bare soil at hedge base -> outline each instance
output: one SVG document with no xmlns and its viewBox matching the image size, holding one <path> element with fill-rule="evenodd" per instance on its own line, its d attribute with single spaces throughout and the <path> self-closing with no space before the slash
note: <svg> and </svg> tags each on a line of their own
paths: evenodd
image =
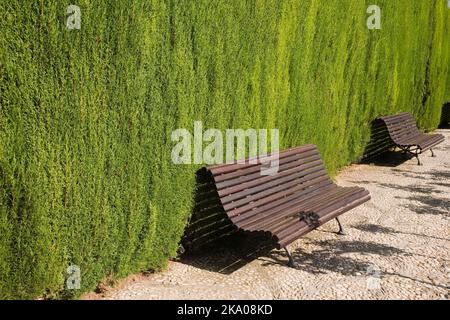
<svg viewBox="0 0 450 320">
<path fill-rule="evenodd" d="M 338 184 L 347 186 L 358 185 L 370 189 L 372 200 L 342 216 L 342 220 L 347 229 L 348 236 L 339 236 L 334 233 L 337 225 L 329 223 L 294 243 L 291 248 L 300 268 L 294 269 L 285 267 L 286 257 L 283 251 L 274 250 L 257 258 L 228 274 L 217 272 L 225 263 L 234 261 L 243 251 L 226 248 L 215 250 L 171 263 L 167 271 L 156 274 L 131 276 L 114 287 L 104 287 L 101 294 L 86 294 L 83 299 L 448 299 L 450 286 L 450 130 L 440 130 L 446 137 L 446 141 L 436 149 L 437 158 L 431 158 L 429 152 L 422 156 L 424 166 L 417 166 L 414 159 L 392 166 L 385 163 L 353 165 L 342 171 L 337 177 Z M 397 159 L 394 155 L 389 164 L 394 165 Z"/>
</svg>

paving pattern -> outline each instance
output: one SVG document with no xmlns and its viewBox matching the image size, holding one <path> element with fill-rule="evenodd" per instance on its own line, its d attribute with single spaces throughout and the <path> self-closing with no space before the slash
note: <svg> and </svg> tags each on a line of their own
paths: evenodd
<svg viewBox="0 0 450 320">
<path fill-rule="evenodd" d="M 371 192 L 372 200 L 342 216 L 341 220 L 346 228 L 347 236 L 336 235 L 337 225 L 332 221 L 292 244 L 290 248 L 298 265 L 298 269 L 286 268 L 287 258 L 284 251 L 266 249 L 256 253 L 253 244 L 257 239 L 247 239 L 245 248 L 241 245 L 245 237 L 240 235 L 206 251 L 171 262 L 167 271 L 158 274 L 138 275 L 129 278 L 114 288 L 110 288 L 101 294 L 88 294 L 85 298 L 92 299 L 450 299 L 450 130 L 440 130 L 446 137 L 446 141 L 435 149 L 437 157 L 433 159 L 428 152 L 422 156 L 424 166 L 417 166 L 414 159 L 406 160 L 393 154 L 388 161 L 371 164 L 354 165 L 342 171 L 337 178 L 337 184 L 344 186 L 363 186 Z"/>
</svg>

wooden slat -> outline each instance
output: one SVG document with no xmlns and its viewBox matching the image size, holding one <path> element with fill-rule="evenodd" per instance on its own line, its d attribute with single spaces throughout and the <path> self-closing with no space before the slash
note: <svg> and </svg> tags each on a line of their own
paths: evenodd
<svg viewBox="0 0 450 320">
<path fill-rule="evenodd" d="M 261 170 L 261 165 L 255 165 L 249 167 L 237 169 L 231 172 L 219 174 L 213 174 L 216 185 L 223 181 L 230 180 L 234 178 L 239 178 L 243 176 L 247 176 L 250 174 L 255 173 L 259 174 Z M 306 159 L 301 162 L 306 162 L 310 159 L 320 159 L 320 155 L 318 154 L 317 150 L 307 150 L 307 151 L 280 158 L 279 163 L 280 170 L 285 167 L 289 167 L 288 163 L 291 163 L 301 159 Z M 220 187 L 220 185 L 217 186 Z"/>
<path fill-rule="evenodd" d="M 311 171 L 307 177 L 302 171 L 294 172 L 292 174 L 284 175 L 280 175 L 276 177 L 277 178 L 266 183 L 257 185 L 253 187 L 247 188 L 239 192 L 233 193 L 227 196 L 223 196 L 221 199 L 223 205 L 243 198 L 258 194 L 258 193 L 267 189 L 271 189 L 281 184 L 286 184 L 292 182 L 293 179 L 298 183 L 302 183 L 306 179 L 312 179 L 321 175 L 325 175 L 326 173 L 324 169 L 319 167 L 312 167 L 316 171 Z"/>
<path fill-rule="evenodd" d="M 306 158 L 298 159 L 292 162 L 285 163 L 280 165 L 278 169 L 279 174 L 283 173 L 289 170 L 289 172 L 293 172 L 297 170 L 301 170 L 303 168 L 302 165 L 306 165 L 306 168 L 311 167 L 310 163 L 316 164 L 321 161 L 320 157 L 317 153 Z M 249 181 L 253 181 L 259 178 L 266 178 L 263 182 L 268 179 L 267 176 L 262 176 L 260 169 L 257 172 L 247 175 L 240 176 L 232 179 L 216 183 L 216 187 L 219 191 L 230 187 L 242 184 Z M 296 169 L 298 167 L 302 168 Z M 227 192 L 226 190 L 222 192 Z M 216 180 L 216 177 L 213 178 Z"/>
<path fill-rule="evenodd" d="M 305 177 L 303 173 L 299 172 L 294 175 L 284 177 L 284 179 L 277 180 L 270 182 L 271 186 L 269 188 L 265 185 L 260 185 L 256 188 L 264 190 L 254 193 L 252 189 L 247 189 L 240 193 L 239 195 L 243 194 L 245 196 L 238 200 L 225 203 L 222 201 L 225 210 L 229 210 L 238 208 L 246 204 L 255 203 L 257 200 L 265 198 L 293 188 L 298 187 L 299 189 L 299 193 L 301 193 L 301 190 L 305 189 L 304 183 L 325 176 L 325 171 L 321 170 L 316 172 Z M 283 193 L 283 197 L 285 196 Z"/>
<path fill-rule="evenodd" d="M 332 188 L 337 187 L 328 180 L 325 180 L 320 183 L 311 184 L 313 185 L 308 188 L 308 193 L 295 193 L 291 195 L 269 203 L 263 206 L 257 208 L 242 215 L 232 218 L 233 222 L 240 227 L 244 228 L 248 228 L 252 224 L 260 220 L 263 220 L 280 211 L 284 211 L 294 206 L 296 206 L 303 201 L 307 199 L 318 195 Z"/>
<path fill-rule="evenodd" d="M 300 195 L 307 190 L 304 185 L 299 185 L 284 191 L 273 194 L 267 197 L 263 198 L 259 200 L 241 207 L 229 210 L 227 212 L 230 218 L 234 218 L 233 217 L 254 209 L 261 205 L 280 199 L 295 193 Z M 322 176 L 310 181 L 315 182 L 327 181 L 329 177 Z M 312 184 L 311 182 L 308 184 Z"/>
<path fill-rule="evenodd" d="M 297 208 L 293 208 L 285 211 L 281 214 L 277 216 L 272 217 L 263 223 L 259 228 L 267 228 L 274 233 L 280 231 L 280 225 L 276 224 L 277 221 L 280 221 L 281 218 L 285 218 L 303 212 L 315 212 L 315 211 L 311 204 L 317 204 L 318 202 L 327 203 L 332 203 L 337 199 L 344 199 L 344 203 L 346 198 L 346 197 L 355 192 L 355 191 L 349 188 L 337 188 L 329 193 L 322 194 L 315 198 L 311 199 L 305 203 L 300 204 Z"/>
<path fill-rule="evenodd" d="M 355 208 L 360 205 L 370 200 L 370 195 L 366 195 L 354 201 L 343 206 L 328 214 L 320 217 L 318 222 L 319 226 L 350 210 Z M 278 248 L 286 246 L 305 234 L 314 229 L 314 227 L 309 226 L 305 223 L 299 222 L 295 222 L 298 226 L 296 231 L 283 238 L 278 237 L 278 235 L 274 235 L 277 239 Z"/>
<path fill-rule="evenodd" d="M 306 175 L 315 173 L 319 170 L 323 170 L 325 173 L 325 168 L 322 166 L 301 165 L 296 167 L 290 168 L 281 172 L 274 176 L 263 176 L 259 175 L 259 178 L 254 177 L 253 179 L 247 182 L 236 185 L 223 189 L 217 190 L 220 197 L 226 196 L 243 190 L 269 182 L 276 178 L 284 177 L 295 173 L 302 169 L 304 169 L 303 173 Z"/>
<path fill-rule="evenodd" d="M 236 170 L 243 169 L 254 166 L 256 164 L 249 164 L 250 160 L 253 160 L 258 157 L 251 157 L 246 160 L 247 164 L 241 164 L 235 163 L 237 164 L 217 165 L 206 168 L 214 175 L 222 174 L 235 171 Z M 297 153 L 300 153 L 315 149 L 315 145 L 305 145 L 300 147 L 289 149 L 278 153 L 278 158 L 281 159 Z M 265 161 L 271 159 L 270 154 L 267 158 L 257 159 L 257 165 L 261 165 Z"/>
</svg>

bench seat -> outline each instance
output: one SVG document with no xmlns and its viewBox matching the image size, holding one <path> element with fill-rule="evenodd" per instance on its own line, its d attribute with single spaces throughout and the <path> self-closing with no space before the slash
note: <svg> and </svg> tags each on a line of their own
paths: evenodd
<svg viewBox="0 0 450 320">
<path fill-rule="evenodd" d="M 445 140 L 444 136 L 440 134 L 434 134 L 428 135 L 424 134 L 420 134 L 420 135 L 399 139 L 398 144 L 399 146 L 408 147 L 412 147 L 417 146 L 423 152 L 428 150 L 441 143 Z"/>
</svg>

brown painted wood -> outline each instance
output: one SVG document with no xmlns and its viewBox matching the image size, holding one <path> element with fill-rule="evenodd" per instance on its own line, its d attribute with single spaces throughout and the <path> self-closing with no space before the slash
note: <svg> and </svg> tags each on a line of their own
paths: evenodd
<svg viewBox="0 0 450 320">
<path fill-rule="evenodd" d="M 204 189 L 202 194 L 208 199 L 201 202 L 208 205 L 206 209 L 198 206 L 198 215 L 200 222 L 193 223 L 194 229 L 190 230 L 190 234 L 199 234 L 204 238 L 204 230 L 214 233 L 214 216 L 222 217 L 219 212 L 223 212 L 229 221 L 236 229 L 248 232 L 263 232 L 272 237 L 278 247 L 287 245 L 318 226 L 370 199 L 370 195 L 368 191 L 362 188 L 354 187 L 347 188 L 339 187 L 332 182 L 327 173 L 317 148 L 313 145 L 307 145 L 287 150 L 278 153 L 279 159 L 279 170 L 274 176 L 261 176 L 264 160 L 253 159 L 257 163 L 250 163 L 250 159 L 246 159 L 244 164 L 232 164 L 215 166 L 204 168 L 214 186 L 208 185 L 215 194 L 215 198 Z M 317 216 L 317 225 L 309 225 L 303 219 L 304 214 Z M 223 219 L 215 226 L 230 230 Z M 209 202 L 211 198 L 221 205 L 219 210 Z M 392 120 L 403 119 L 407 115 L 403 115 Z"/>
<path fill-rule="evenodd" d="M 444 141 L 444 136 L 439 134 L 430 135 L 422 134 L 419 130 L 413 117 L 410 113 L 399 113 L 401 114 L 383 117 L 379 118 L 385 125 L 391 139 L 395 145 L 401 148 L 417 148 L 419 154 L 434 147 Z"/>
</svg>

